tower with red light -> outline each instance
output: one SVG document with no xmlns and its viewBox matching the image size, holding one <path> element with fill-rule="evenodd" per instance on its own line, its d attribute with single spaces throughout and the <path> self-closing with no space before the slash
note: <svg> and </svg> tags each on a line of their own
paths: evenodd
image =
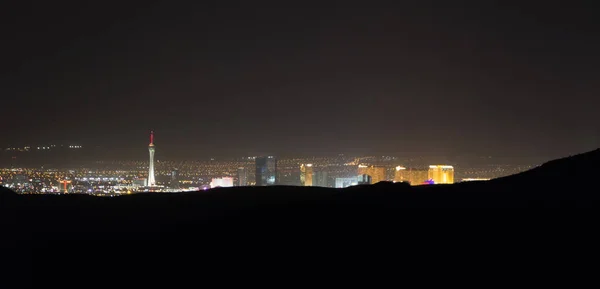
<svg viewBox="0 0 600 289">
<path fill-rule="evenodd" d="M 151 187 L 156 185 L 155 179 L 154 168 L 154 156 L 155 152 L 154 137 L 154 131 L 150 131 L 150 136 L 149 153 L 150 158 L 149 161 L 149 172 L 147 185 Z"/>
</svg>

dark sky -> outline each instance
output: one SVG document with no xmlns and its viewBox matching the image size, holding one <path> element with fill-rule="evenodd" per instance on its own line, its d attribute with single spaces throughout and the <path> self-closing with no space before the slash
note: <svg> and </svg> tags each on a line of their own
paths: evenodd
<svg viewBox="0 0 600 289">
<path fill-rule="evenodd" d="M 338 153 L 408 153 L 518 155 L 544 154 L 567 155 L 600 146 L 599 94 L 600 76 L 600 25 L 594 17 L 593 1 L 473 1 L 418 1 L 371 1 L 149 1 L 133 3 L 96 1 L 20 1 L 2 6 L 2 24 L 0 92 L 4 119 L 0 145 L 59 142 L 64 141 L 146 152 L 148 130 L 156 129 L 157 154 L 183 156 Z"/>
</svg>

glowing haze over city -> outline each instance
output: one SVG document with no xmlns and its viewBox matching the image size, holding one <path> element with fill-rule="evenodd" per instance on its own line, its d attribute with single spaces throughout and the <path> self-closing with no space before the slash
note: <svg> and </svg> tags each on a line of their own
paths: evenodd
<svg viewBox="0 0 600 289">
<path fill-rule="evenodd" d="M 568 7 L 522 3 L 504 4 L 497 1 L 473 1 L 463 6 L 451 1 L 392 1 L 379 5 L 349 1 L 296 5 L 292 8 L 277 1 L 231 3 L 192 1 L 177 4 L 150 0 L 141 5 L 123 2 L 119 6 L 44 2 L 33 5 L 16 2 L 2 10 L 9 11 L 1 20 L 4 27 L 14 27 L 4 34 L 0 84 L 4 120 L 0 145 L 0 183 L 21 193 L 85 193 L 108 196 L 148 191 L 202 190 L 225 186 L 282 185 L 340 187 L 385 181 L 427 185 L 491 179 L 527 170 L 546 161 L 599 147 L 600 129 L 596 114 L 599 90 L 595 73 L 600 64 L 592 6 L 574 1 Z"/>
</svg>

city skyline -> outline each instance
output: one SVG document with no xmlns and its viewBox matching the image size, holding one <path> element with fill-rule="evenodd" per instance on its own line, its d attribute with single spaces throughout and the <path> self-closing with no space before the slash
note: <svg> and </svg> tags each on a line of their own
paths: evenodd
<svg viewBox="0 0 600 289">
<path fill-rule="evenodd" d="M 595 39 L 597 24 L 590 1 L 559 1 L 542 5 L 528 0 L 510 4 L 493 1 L 431 2 L 427 1 L 374 3 L 321 1 L 318 7 L 307 4 L 289 9 L 274 1 L 242 2 L 227 5 L 216 2 L 177 4 L 161 1 L 148 1 L 141 5 L 75 5 L 60 3 L 10 3 L 3 11 L 2 23 L 9 27 L 4 42 L 0 81 L 4 117 L 8 120 L 0 146 L 68 142 L 105 148 L 117 158 L 136 156 L 149 127 L 161 133 L 161 149 L 176 157 L 202 156 L 261 155 L 387 154 L 418 151 L 446 155 L 539 155 L 549 159 L 600 147 L 600 125 L 595 116 L 598 91 L 596 69 L 600 61 L 596 54 L 600 44 Z"/>
<path fill-rule="evenodd" d="M 3 167 L 0 161 L 0 185 L 6 185 L 20 194 L 86 194 L 111 197 L 143 192 L 155 192 L 170 193 L 182 191 L 202 191 L 219 187 L 248 186 L 310 186 L 343 188 L 356 185 L 375 184 L 383 181 L 392 182 L 404 182 L 413 185 L 451 184 L 455 182 L 455 171 L 453 165 L 424 165 L 425 159 L 418 161 L 386 156 L 374 156 L 356 157 L 339 155 L 335 157 L 285 158 L 281 159 L 275 156 L 263 156 L 239 158 L 232 160 L 219 160 L 211 159 L 207 161 L 160 162 L 155 160 L 156 145 L 154 131 L 149 131 L 148 162 L 121 161 L 116 163 L 104 162 L 78 167 L 29 167 Z M 527 166 L 491 164 L 477 165 L 463 163 L 458 174 L 465 181 L 486 180 L 533 168 L 532 164 Z M 61 147 L 53 145 L 32 150 L 48 153 Z M 79 151 L 84 147 L 77 145 L 69 145 L 69 151 Z M 31 151 L 20 151 L 27 154 Z"/>
<path fill-rule="evenodd" d="M 113 196 L 150 191 L 169 193 L 183 191 L 202 191 L 212 188 L 238 186 L 270 186 L 274 185 L 293 186 L 310 186 L 343 188 L 348 186 L 381 182 L 407 182 L 412 185 L 437 184 L 483 180 L 505 176 L 533 168 L 536 166 L 501 165 L 490 163 L 471 166 L 464 164 L 460 166 L 455 178 L 454 166 L 446 165 L 437 165 L 413 164 L 402 159 L 382 157 L 361 157 L 307 158 L 279 159 L 268 157 L 248 158 L 227 161 L 219 160 L 176 162 L 157 162 L 155 184 L 150 180 L 152 159 L 145 162 L 103 162 L 82 167 L 63 168 L 43 167 L 29 168 L 25 167 L 7 168 L 0 167 L 0 185 L 5 185 L 21 194 L 88 194 L 100 196 Z"/>
</svg>

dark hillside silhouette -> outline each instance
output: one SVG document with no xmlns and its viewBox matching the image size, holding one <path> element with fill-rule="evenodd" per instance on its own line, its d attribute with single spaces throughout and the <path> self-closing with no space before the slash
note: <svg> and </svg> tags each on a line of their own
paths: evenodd
<svg viewBox="0 0 600 289">
<path fill-rule="evenodd" d="M 598 176 L 600 160 L 600 148 L 596 150 L 576 155 L 550 161 L 536 168 L 514 175 L 496 179 L 490 182 L 494 184 L 509 183 L 516 185 L 524 185 L 547 186 L 551 187 L 560 186 L 576 186 L 589 184 L 588 181 L 592 180 Z"/>
<path fill-rule="evenodd" d="M 219 188 L 203 192 L 172 194 L 141 194 L 112 198 L 102 198 L 83 195 L 17 195 L 5 189 L 0 190 L 0 211 L 5 247 L 3 259 L 19 270 L 10 276 L 18 280 L 42 284 L 50 278 L 58 278 L 67 267 L 72 280 L 89 280 L 97 277 L 97 272 L 118 266 L 128 268 L 127 275 L 133 272 L 147 276 L 148 272 L 159 272 L 161 277 L 168 279 L 180 273 L 178 268 L 192 261 L 198 266 L 220 266 L 236 259 L 236 265 L 253 267 L 251 260 L 262 260 L 269 256 L 278 256 L 286 264 L 293 263 L 304 255 L 303 248 L 311 243 L 321 250 L 326 250 L 322 243 L 331 238 L 336 239 L 334 249 L 339 250 L 343 244 L 354 244 L 350 252 L 364 250 L 388 250 L 383 244 L 388 237 L 376 237 L 373 232 L 399 234 L 405 239 L 418 240 L 421 234 L 440 233 L 455 227 L 441 217 L 423 227 L 419 225 L 427 218 L 411 216 L 405 208 L 461 208 L 600 207 L 598 193 L 585 182 L 599 173 L 600 149 L 590 152 L 549 162 L 523 173 L 490 181 L 461 183 L 449 185 L 411 187 L 403 183 L 382 183 L 339 189 L 312 187 L 288 187 L 284 186 Z M 122 275 L 103 274 L 107 280 L 120 279 Z M 449 230 L 444 236 L 452 236 L 457 232 Z"/>
</svg>

